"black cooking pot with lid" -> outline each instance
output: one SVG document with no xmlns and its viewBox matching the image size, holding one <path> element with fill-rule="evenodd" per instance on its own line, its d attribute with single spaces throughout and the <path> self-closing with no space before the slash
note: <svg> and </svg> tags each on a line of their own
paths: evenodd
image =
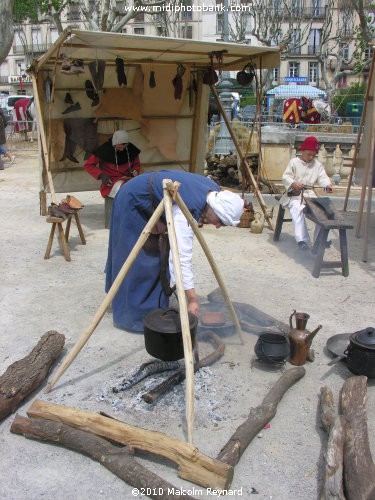
<svg viewBox="0 0 375 500">
<path fill-rule="evenodd" d="M 175 309 L 157 309 L 149 312 L 143 319 L 145 346 L 147 352 L 154 357 L 166 361 L 175 361 L 184 358 L 184 353 L 181 322 L 179 312 Z M 190 334 L 193 345 L 197 328 L 197 317 L 190 313 L 188 314 L 189 320 Z"/>
<path fill-rule="evenodd" d="M 265 361 L 271 363 L 282 363 L 286 360 L 290 353 L 290 349 L 289 342 L 286 336 L 282 334 L 278 333 L 270 332 L 264 332 L 259 336 L 254 348 L 255 353 L 260 360 Z"/>
<path fill-rule="evenodd" d="M 369 327 L 353 333 L 350 337 L 350 342 L 344 353 L 347 357 L 346 360 L 349 370 L 356 375 L 364 375 L 370 378 L 375 378 L 375 328 Z"/>
</svg>

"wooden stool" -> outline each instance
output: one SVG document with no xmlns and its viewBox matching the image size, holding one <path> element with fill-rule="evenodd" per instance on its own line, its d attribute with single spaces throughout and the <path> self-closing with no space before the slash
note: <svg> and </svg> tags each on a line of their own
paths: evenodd
<svg viewBox="0 0 375 500">
<path fill-rule="evenodd" d="M 114 199 L 115 198 L 107 197 L 106 197 L 104 202 L 105 206 L 105 227 L 107 230 L 110 226 L 110 222 L 112 207 Z"/>
<path fill-rule="evenodd" d="M 56 227 L 57 225 L 58 231 L 58 237 L 61 248 L 67 261 L 71 261 L 70 253 L 68 243 L 72 217 L 74 216 L 82 244 L 85 245 L 86 241 L 84 235 L 81 224 L 79 219 L 78 210 L 75 210 L 73 214 L 67 214 L 66 217 L 62 217 L 48 216 L 46 220 L 47 223 L 52 223 L 52 225 L 44 259 L 49 259 Z M 63 224 L 65 221 L 67 222 L 66 227 L 64 232 L 63 228 Z"/>
<path fill-rule="evenodd" d="M 285 210 L 286 210 L 280 203 L 277 217 L 276 224 L 273 237 L 273 241 L 279 241 L 283 223 L 286 222 L 290 222 L 293 220 L 290 218 L 286 218 L 285 215 Z M 282 195 L 278 195 L 274 198 L 278 201 L 280 201 Z"/>
<path fill-rule="evenodd" d="M 328 197 L 318 198 L 319 199 L 311 198 L 312 199 L 305 198 L 306 205 L 305 212 L 306 218 L 322 226 L 317 239 L 313 246 L 312 251 L 316 256 L 312 273 L 315 278 L 319 277 L 322 268 L 332 268 L 341 267 L 342 273 L 344 277 L 348 277 L 349 271 L 347 240 L 346 229 L 353 229 L 353 225 L 346 222 L 341 215 L 336 212 Z M 324 254 L 327 247 L 328 235 L 331 229 L 339 229 L 340 253 L 340 261 L 324 261 Z"/>
</svg>

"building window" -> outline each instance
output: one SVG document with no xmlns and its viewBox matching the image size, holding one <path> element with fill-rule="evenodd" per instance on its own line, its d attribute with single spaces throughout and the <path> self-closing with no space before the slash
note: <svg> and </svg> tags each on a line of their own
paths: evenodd
<svg viewBox="0 0 375 500">
<path fill-rule="evenodd" d="M 79 4 L 74 3 L 70 3 L 72 4 L 69 4 L 69 8 L 67 16 L 67 20 L 70 21 L 79 21 L 80 19 L 80 8 Z"/>
<path fill-rule="evenodd" d="M 185 21 L 193 20 L 192 19 L 192 1 L 190 0 L 183 0 L 182 3 L 182 8 L 186 6 L 187 10 L 182 10 L 181 15 L 181 19 Z"/>
<path fill-rule="evenodd" d="M 342 56 L 342 57 L 345 62 L 349 60 L 349 44 L 347 43 L 340 43 L 340 52 Z"/>
<path fill-rule="evenodd" d="M 322 11 L 321 0 L 312 0 L 312 15 L 317 17 L 321 15 L 322 13 Z"/>
<path fill-rule="evenodd" d="M 320 38 L 321 30 L 319 29 L 311 29 L 310 31 L 309 40 L 308 53 L 311 54 L 316 54 L 319 52 L 320 46 Z"/>
<path fill-rule="evenodd" d="M 301 37 L 301 30 L 299 29 L 293 29 L 292 35 L 290 48 L 289 52 L 293 54 L 300 54 L 301 52 L 301 41 L 300 43 Z"/>
<path fill-rule="evenodd" d="M 41 46 L 42 41 L 41 40 L 41 30 L 39 29 L 32 29 L 32 44 L 34 49 L 36 49 Z"/>
<path fill-rule="evenodd" d="M 310 62 L 308 67 L 309 77 L 309 82 L 317 84 L 318 82 L 318 63 L 316 62 Z"/>
<path fill-rule="evenodd" d="M 272 72 L 273 78 L 272 76 L 273 82 L 279 82 L 279 72 L 280 74 L 279 68 L 273 68 Z"/>
<path fill-rule="evenodd" d="M 299 76 L 300 68 L 300 63 L 295 61 L 291 61 L 288 65 L 288 76 L 292 77 Z"/>
<path fill-rule="evenodd" d="M 51 43 L 54 43 L 57 39 L 59 35 L 58 36 L 58 32 L 57 29 L 53 28 L 50 28 L 50 39 Z"/>
<path fill-rule="evenodd" d="M 192 26 L 182 26 L 182 38 L 188 39 L 192 39 L 193 38 L 192 33 Z"/>
<path fill-rule="evenodd" d="M 368 45 L 367 45 L 365 49 L 364 54 L 366 59 L 370 59 L 372 58 L 373 50 L 372 52 L 372 47 Z"/>
<path fill-rule="evenodd" d="M 144 35 L 145 31 L 143 27 L 137 27 L 133 29 L 133 33 L 136 34 L 140 35 Z"/>
<path fill-rule="evenodd" d="M 222 12 L 221 14 L 219 9 L 218 12 L 216 16 L 216 33 L 218 34 L 222 34 L 224 26 L 223 27 L 224 21 L 224 15 Z M 216 0 L 216 4 L 218 7 L 222 5 L 222 1 L 220 0 Z"/>
<path fill-rule="evenodd" d="M 138 12 L 134 18 L 134 23 L 143 23 L 144 21 L 144 12 Z"/>
<path fill-rule="evenodd" d="M 291 0 L 290 7 L 292 16 L 300 16 L 302 13 L 302 1 L 300 0 Z"/>
</svg>

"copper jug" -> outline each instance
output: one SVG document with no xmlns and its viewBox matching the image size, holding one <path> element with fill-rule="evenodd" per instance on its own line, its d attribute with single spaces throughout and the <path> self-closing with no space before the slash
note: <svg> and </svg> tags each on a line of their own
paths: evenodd
<svg viewBox="0 0 375 500">
<path fill-rule="evenodd" d="M 306 329 L 307 322 L 310 316 L 306 313 L 298 312 L 294 310 L 289 319 L 290 327 L 291 328 L 288 336 L 290 343 L 290 363 L 297 366 L 303 365 L 308 357 L 312 341 L 314 337 L 322 327 L 322 325 L 320 325 L 312 332 Z M 296 322 L 296 326 L 294 329 L 292 322 L 293 315 L 295 316 Z"/>
</svg>

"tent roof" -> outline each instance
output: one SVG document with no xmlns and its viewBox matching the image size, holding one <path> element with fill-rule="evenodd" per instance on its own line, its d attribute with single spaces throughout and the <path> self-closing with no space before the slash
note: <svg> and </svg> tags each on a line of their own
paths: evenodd
<svg viewBox="0 0 375 500">
<path fill-rule="evenodd" d="M 191 65 L 201 69 L 210 66 L 210 53 L 224 51 L 222 68 L 229 70 L 238 70 L 243 68 L 245 64 L 251 62 L 259 68 L 267 68 L 278 67 L 280 63 L 280 52 L 278 47 L 274 48 L 222 42 L 207 42 L 184 39 L 153 37 L 141 35 L 130 35 L 119 33 L 98 32 L 74 30 L 67 28 L 50 49 L 36 61 L 38 69 L 47 62 L 52 63 L 62 52 L 75 59 L 96 59 L 113 60 L 117 57 L 123 58 L 127 64 L 153 63 L 158 64 L 180 64 Z M 218 61 L 214 58 L 214 66 L 218 69 Z"/>
<path fill-rule="evenodd" d="M 325 91 L 313 86 L 309 85 L 303 85 L 289 84 L 287 85 L 280 85 L 274 88 L 267 91 L 265 95 L 273 95 L 278 98 L 284 98 L 299 97 L 303 96 L 308 97 L 321 97 L 326 95 Z"/>
</svg>

